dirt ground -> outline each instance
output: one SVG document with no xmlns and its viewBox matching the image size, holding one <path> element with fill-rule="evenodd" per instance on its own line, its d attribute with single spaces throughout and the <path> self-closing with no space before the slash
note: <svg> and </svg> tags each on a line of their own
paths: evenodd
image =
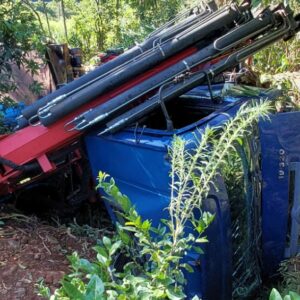
<svg viewBox="0 0 300 300">
<path fill-rule="evenodd" d="M 98 238 L 100 238 L 105 233 L 106 229 L 98 229 L 90 227 L 86 225 L 80 226 L 75 223 L 68 226 L 64 225 L 54 226 L 41 221 L 36 217 L 30 217 L 18 213 L 3 211 L 0 211 L 0 299 L 15 300 L 23 299 L 30 300 L 42 298 L 37 295 L 36 288 L 36 283 L 43 279 L 47 286 L 53 291 L 58 287 L 58 283 L 65 273 L 69 271 L 69 264 L 66 256 L 76 251 L 83 257 L 90 259 L 94 257 L 94 252 L 92 248 Z"/>
</svg>

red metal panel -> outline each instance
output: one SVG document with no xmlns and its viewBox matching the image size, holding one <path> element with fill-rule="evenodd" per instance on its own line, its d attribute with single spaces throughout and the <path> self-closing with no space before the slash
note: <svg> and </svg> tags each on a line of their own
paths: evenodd
<svg viewBox="0 0 300 300">
<path fill-rule="evenodd" d="M 38 162 L 41 167 L 43 171 L 43 172 L 47 173 L 56 169 L 56 167 L 53 163 L 52 164 L 49 160 L 46 154 L 43 154 L 43 155 L 37 158 Z"/>
<path fill-rule="evenodd" d="M 10 160 L 19 165 L 22 165 L 27 163 L 51 152 L 59 149 L 79 138 L 82 134 L 82 132 L 76 131 L 68 131 L 64 128 L 65 124 L 81 113 L 102 103 L 121 93 L 156 74 L 197 51 L 197 48 L 190 48 L 185 51 L 178 54 L 165 61 L 156 67 L 142 74 L 138 77 L 131 80 L 127 83 L 122 85 L 118 88 L 104 95 L 99 97 L 70 114 L 49 127 L 45 127 L 41 125 L 34 127 L 27 127 L 0 140 L 0 157 Z M 0 184 L 7 182 L 10 176 L 16 175 L 16 173 L 7 167 L 5 174 L 0 175 Z M 1 193 L 1 186 L 0 188 L 0 195 Z"/>
</svg>

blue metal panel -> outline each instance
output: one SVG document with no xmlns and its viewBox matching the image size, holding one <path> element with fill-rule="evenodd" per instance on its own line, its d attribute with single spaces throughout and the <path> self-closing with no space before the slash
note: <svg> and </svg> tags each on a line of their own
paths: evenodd
<svg viewBox="0 0 300 300">
<path fill-rule="evenodd" d="M 121 191 L 129 197 L 143 218 L 152 220 L 154 225 L 157 225 L 160 219 L 167 217 L 167 212 L 165 208 L 169 205 L 169 162 L 166 160 L 167 148 L 161 145 L 156 149 L 141 143 L 137 144 L 130 138 L 122 142 L 118 142 L 112 138 L 105 138 L 93 135 L 86 137 L 86 143 L 91 165 L 95 176 L 99 170 L 105 171 L 114 177 Z M 196 267 L 195 273 L 187 275 L 188 282 L 187 293 L 192 296 L 197 294 L 204 299 L 230 299 L 231 295 L 230 281 L 231 277 L 230 226 L 230 218 L 227 197 L 222 181 L 220 179 L 218 193 L 205 202 L 204 209 L 210 211 L 216 215 L 216 219 L 210 227 L 207 233 L 210 241 L 205 247 L 205 254 L 200 265 Z M 200 255 L 190 252 L 185 259 L 192 265 L 196 265 Z M 171 143 L 171 136 L 168 142 Z M 218 289 L 214 288 L 218 285 Z"/>
<path fill-rule="evenodd" d="M 191 92 L 204 97 L 198 97 L 202 105 L 214 105 L 216 111 L 208 116 L 192 124 L 172 132 L 154 129 L 130 128 L 116 134 L 102 137 L 97 136 L 97 131 L 88 135 L 85 139 L 87 149 L 94 176 L 96 176 L 99 170 L 104 171 L 114 177 L 121 191 L 129 197 L 143 218 L 152 220 L 154 225 L 158 224 L 159 220 L 167 216 L 166 208 L 169 203 L 169 173 L 170 167 L 167 155 L 168 148 L 171 144 L 173 135 L 178 135 L 187 140 L 195 140 L 195 132 L 199 139 L 200 132 L 196 130 L 208 126 L 219 126 L 230 118 L 234 116 L 241 104 L 250 98 L 235 98 L 227 97 L 222 104 L 213 104 L 207 97 L 207 89 L 199 88 L 198 91 Z M 204 246 L 205 253 L 202 258 L 199 266 L 196 262 L 201 258 L 195 253 L 188 253 L 184 260 L 197 266 L 194 274 L 186 274 L 188 283 L 186 291 L 190 298 L 196 294 L 203 299 L 231 299 L 231 287 L 232 265 L 230 213 L 229 204 L 224 184 L 220 177 L 218 184 L 218 191 L 206 200 L 203 208 L 215 214 L 216 218 L 213 223 L 208 229 L 207 234 L 210 242 Z M 213 88 L 215 93 L 219 93 L 221 86 Z M 108 204 L 108 208 L 113 218 L 113 212 Z M 263 91 L 260 96 L 269 96 Z"/>
<path fill-rule="evenodd" d="M 279 264 L 284 257 L 285 249 L 287 245 L 287 237 L 289 217 L 289 175 L 291 162 L 300 162 L 300 112 L 290 112 L 288 113 L 281 113 L 271 116 L 271 120 L 260 122 L 260 128 L 262 155 L 262 176 L 263 180 L 262 205 L 263 244 L 263 262 L 265 274 L 270 275 L 277 271 Z"/>
<path fill-rule="evenodd" d="M 126 143 L 113 139 L 100 138 L 94 135 L 86 137 L 86 143 L 90 162 L 95 177 L 98 171 L 103 171 L 113 176 L 122 193 L 126 194 L 135 204 L 136 208 L 143 217 L 152 220 L 154 224 L 158 224 L 157 212 L 160 212 L 161 216 L 167 217 L 164 213 L 164 208 L 169 204 L 169 178 L 168 174 L 169 170 L 169 164 L 166 159 L 166 151 L 161 151 L 166 148 L 157 149 L 137 144 L 129 139 Z"/>
<path fill-rule="evenodd" d="M 159 219 L 168 217 L 166 209 L 169 203 L 169 175 L 170 167 L 167 155 L 168 148 L 171 144 L 173 134 L 166 134 L 164 130 L 145 130 L 140 137 L 136 130 L 127 130 L 112 136 L 102 137 L 91 134 L 85 139 L 90 162 L 95 177 L 100 169 L 114 177 L 121 191 L 129 197 L 143 218 L 152 220 L 154 225 L 158 225 Z M 219 189 L 217 194 L 212 196 L 204 203 L 204 209 L 213 213 L 217 216 L 208 230 L 209 243 L 203 246 L 205 253 L 199 266 L 196 262 L 200 260 L 199 254 L 191 252 L 187 254 L 185 260 L 192 265 L 196 265 L 195 273 L 186 275 L 188 282 L 186 293 L 191 297 L 195 294 L 204 299 L 231 299 L 231 245 L 230 218 L 229 205 L 224 184 L 220 178 L 218 185 Z M 230 105 L 223 110 L 206 118 L 192 125 L 177 131 L 184 138 L 189 140 L 195 138 L 194 133 L 197 127 L 205 127 L 208 123 L 212 126 L 227 121 L 229 114 L 234 114 L 238 108 Z M 228 115 L 221 114 L 226 109 Z M 111 215 L 114 215 L 108 205 Z M 224 106 L 229 104 L 224 102 Z"/>
</svg>

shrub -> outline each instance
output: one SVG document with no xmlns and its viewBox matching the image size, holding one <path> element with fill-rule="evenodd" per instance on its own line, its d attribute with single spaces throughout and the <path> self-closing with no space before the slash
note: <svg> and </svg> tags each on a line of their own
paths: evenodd
<svg viewBox="0 0 300 300">
<path fill-rule="evenodd" d="M 270 295 L 269 300 L 300 300 L 300 295 L 296 293 L 291 291 L 286 295 L 283 298 L 280 294 L 275 288 L 273 288 Z"/>
</svg>

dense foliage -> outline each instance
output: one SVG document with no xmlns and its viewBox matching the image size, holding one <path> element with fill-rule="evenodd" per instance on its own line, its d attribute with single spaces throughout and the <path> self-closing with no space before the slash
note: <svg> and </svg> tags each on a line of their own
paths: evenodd
<svg viewBox="0 0 300 300">
<path fill-rule="evenodd" d="M 286 41 L 281 41 L 261 51 L 255 55 L 255 64 L 256 70 L 262 73 L 268 73 L 273 74 L 280 73 L 288 71 L 300 71 L 300 37 L 298 33 L 298 36 L 291 41 L 285 42 Z M 297 0 L 289 0 L 288 3 L 295 13 L 300 13 L 300 2 Z M 277 0 L 263 0 L 261 1 L 255 1 L 254 5 L 257 5 L 261 3 L 264 5 L 275 5 L 284 2 Z"/>
<path fill-rule="evenodd" d="M 33 73 L 37 71 L 38 66 L 32 59 L 28 58 L 28 53 L 32 50 L 42 50 L 42 42 L 41 37 L 43 36 L 43 32 L 37 21 L 37 17 L 34 13 L 23 1 L 17 0 L 16 1 L 10 0 L 0 1 L 0 95 L 3 93 L 8 92 L 15 88 L 15 84 L 13 78 L 11 78 L 12 64 L 14 63 L 18 66 L 24 66 L 29 71 Z"/>
<path fill-rule="evenodd" d="M 6 0 L 4 1 L 0 1 L 0 134 L 6 133 L 10 130 L 3 122 L 3 112 L 8 108 L 14 106 L 14 102 L 9 98 L 8 93 L 16 89 L 15 81 L 12 70 L 14 64 L 20 68 L 22 66 L 24 69 L 32 74 L 36 73 L 38 69 L 38 65 L 29 53 L 33 50 L 36 52 L 43 52 L 44 47 L 43 42 L 44 33 L 37 13 L 35 11 L 30 2 L 19 0 Z"/>
<path fill-rule="evenodd" d="M 181 0 L 142 1 L 136 0 L 112 0 L 108 1 L 92 0 L 65 0 L 46 2 L 39 0 L 36 4 L 36 8 L 39 12 L 41 18 L 48 35 L 51 39 L 57 42 L 68 42 L 71 47 L 80 47 L 83 51 L 84 56 L 86 60 L 90 59 L 94 55 L 111 47 L 122 47 L 127 48 L 142 40 L 150 32 L 174 16 L 179 11 Z M 64 21 L 66 25 L 64 28 Z"/>
</svg>

